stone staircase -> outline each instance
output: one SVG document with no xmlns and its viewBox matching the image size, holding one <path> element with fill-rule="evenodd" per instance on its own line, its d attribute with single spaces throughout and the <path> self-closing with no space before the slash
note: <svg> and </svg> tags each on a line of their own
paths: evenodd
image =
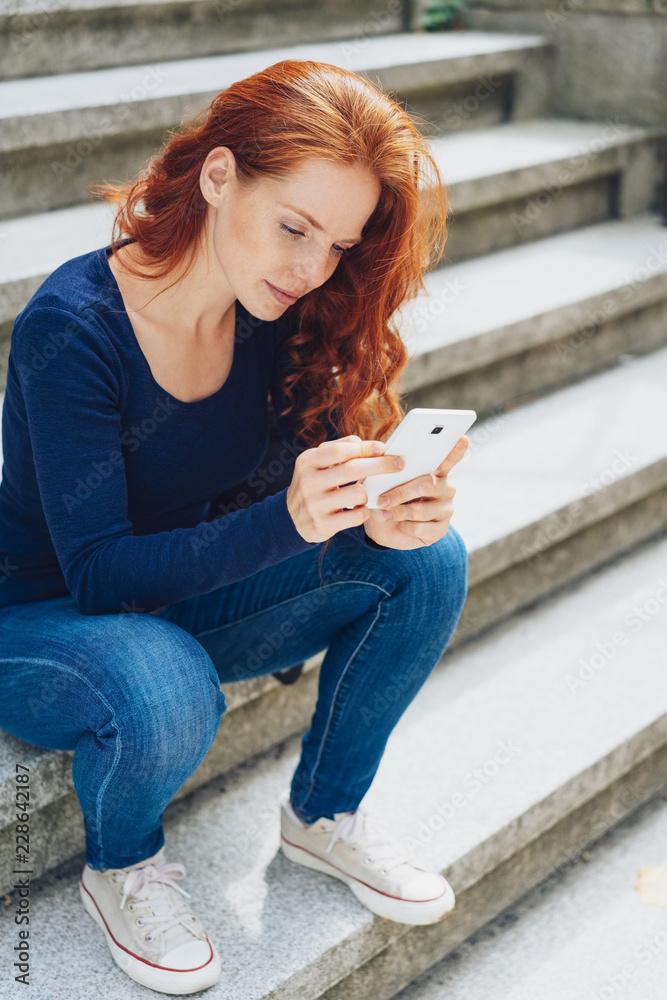
<svg viewBox="0 0 667 1000">
<path fill-rule="evenodd" d="M 643 892 L 648 880 L 666 868 L 667 795 L 658 793 L 649 802 L 608 831 L 588 849 L 558 865 L 550 876 L 396 996 L 396 1000 L 509 1000 L 585 1000 L 660 1000 L 664 997 L 665 951 L 667 932 L 665 928 L 665 888 L 650 901 Z"/>
<path fill-rule="evenodd" d="M 667 696 L 662 678 L 667 619 L 667 232 L 656 215 L 664 129 L 619 120 L 568 120 L 552 114 L 552 46 L 548 37 L 471 31 L 428 35 L 414 31 L 414 13 L 397 0 L 377 14 L 367 3 L 233 0 L 210 3 L 97 2 L 75 0 L 46 14 L 36 0 L 15 0 L 16 10 L 0 16 L 7 54 L 0 83 L 0 348 L 4 372 L 13 319 L 47 275 L 63 261 L 110 242 L 111 209 L 88 201 L 89 182 L 131 176 L 141 168 L 165 132 L 231 82 L 285 57 L 318 59 L 366 73 L 432 124 L 433 146 L 451 195 L 453 214 L 444 265 L 426 276 L 427 294 L 405 305 L 399 320 L 412 357 L 402 383 L 407 405 L 472 407 L 479 413 L 467 455 L 451 476 L 457 488 L 455 524 L 469 550 L 469 598 L 447 654 L 395 729 L 365 804 L 383 814 L 456 888 L 458 907 L 443 924 L 415 929 L 372 917 L 339 882 L 293 866 L 279 853 L 277 796 L 290 779 L 314 705 L 321 653 L 307 662 L 301 679 L 287 688 L 269 676 L 224 687 L 228 707 L 215 744 L 164 814 L 170 858 L 185 860 L 192 896 L 223 957 L 223 978 L 206 995 L 237 1000 L 387 1000 L 667 783 Z M 66 984 L 72 1000 L 102 988 L 115 997 L 143 997 L 146 992 L 117 969 L 77 898 L 84 830 L 71 779 L 71 753 L 41 750 L 0 732 L 0 890 L 11 890 L 13 776 L 16 761 L 30 766 L 32 791 L 31 841 L 35 870 L 33 996 L 51 999 Z M 11 950 L 0 950 L 0 996 L 14 996 Z M 13 938 L 13 906 L 0 907 L 1 940 Z"/>
</svg>

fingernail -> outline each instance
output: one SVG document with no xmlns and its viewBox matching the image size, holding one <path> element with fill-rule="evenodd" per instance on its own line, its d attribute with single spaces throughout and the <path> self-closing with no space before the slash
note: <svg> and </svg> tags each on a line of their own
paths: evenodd
<svg viewBox="0 0 667 1000">
<path fill-rule="evenodd" d="M 376 442 L 372 446 L 371 450 L 372 454 L 382 454 L 384 451 L 384 444 Z"/>
<path fill-rule="evenodd" d="M 388 498 L 384 497 L 378 500 L 378 506 L 382 508 L 387 507 L 389 506 L 390 502 Z"/>
<path fill-rule="evenodd" d="M 397 468 L 401 469 L 404 467 L 405 463 L 403 458 L 401 457 L 396 457 L 394 461 L 394 464 Z"/>
<path fill-rule="evenodd" d="M 387 519 L 391 519 L 392 516 L 390 511 L 386 510 L 383 510 L 382 513 L 384 518 Z"/>
</svg>

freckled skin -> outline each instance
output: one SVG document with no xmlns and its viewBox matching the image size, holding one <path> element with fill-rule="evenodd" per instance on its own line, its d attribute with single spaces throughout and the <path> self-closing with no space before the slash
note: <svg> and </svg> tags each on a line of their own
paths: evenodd
<svg viewBox="0 0 667 1000">
<path fill-rule="evenodd" d="M 123 295 L 128 309 L 141 313 L 141 322 L 164 338 L 170 334 L 199 343 L 233 331 L 236 298 L 253 315 L 268 322 L 279 318 L 290 305 L 276 300 L 266 282 L 290 293 L 304 294 L 325 283 L 336 269 L 342 251 L 360 240 L 363 227 L 374 211 L 380 194 L 380 182 L 364 168 L 309 158 L 283 178 L 263 177 L 244 187 L 236 176 L 236 161 L 228 147 L 217 147 L 208 154 L 200 174 L 200 190 L 210 206 L 191 269 L 184 275 L 184 267 L 164 278 L 147 282 L 122 271 L 123 260 L 129 260 L 149 271 L 136 246 L 129 244 L 114 255 L 112 269 L 123 281 Z M 324 228 L 318 231 L 296 210 L 278 207 L 284 203 L 307 213 Z M 297 231 L 294 235 L 280 226 Z"/>
<path fill-rule="evenodd" d="M 362 228 L 374 210 L 380 193 L 380 183 L 364 169 L 312 159 L 305 161 L 286 178 L 263 178 L 250 189 L 244 189 L 231 174 L 229 159 L 220 148 L 203 172 L 202 189 L 212 206 L 209 213 L 212 223 L 212 248 L 227 286 L 223 294 L 237 296 L 252 314 L 267 321 L 278 318 L 287 307 L 276 300 L 266 286 L 265 280 L 288 292 L 305 293 L 325 283 L 335 270 L 340 258 L 338 250 L 352 246 L 361 235 Z M 316 231 L 299 213 L 278 207 L 281 203 L 304 210 L 324 227 L 324 232 Z M 285 225 L 305 235 L 291 235 L 280 228 Z M 220 183 L 221 173 L 228 181 Z"/>
</svg>

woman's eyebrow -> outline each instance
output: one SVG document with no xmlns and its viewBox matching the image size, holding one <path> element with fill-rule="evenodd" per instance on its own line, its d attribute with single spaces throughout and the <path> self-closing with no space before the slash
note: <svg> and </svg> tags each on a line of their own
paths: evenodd
<svg viewBox="0 0 667 1000">
<path fill-rule="evenodd" d="M 286 208 L 299 214 L 315 229 L 323 233 L 324 228 L 311 216 L 303 210 L 291 205 L 282 202 L 280 207 Z M 343 242 L 360 242 L 362 237 L 360 236 L 356 238 L 343 238 Z"/>
</svg>

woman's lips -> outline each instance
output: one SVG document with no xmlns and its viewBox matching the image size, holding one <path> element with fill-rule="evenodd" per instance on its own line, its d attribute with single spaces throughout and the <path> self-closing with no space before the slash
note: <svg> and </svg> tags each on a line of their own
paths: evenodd
<svg viewBox="0 0 667 1000">
<path fill-rule="evenodd" d="M 297 301 L 298 296 L 289 295 L 267 281 L 266 280 L 267 285 L 274 296 L 281 304 L 290 305 Z"/>
</svg>

